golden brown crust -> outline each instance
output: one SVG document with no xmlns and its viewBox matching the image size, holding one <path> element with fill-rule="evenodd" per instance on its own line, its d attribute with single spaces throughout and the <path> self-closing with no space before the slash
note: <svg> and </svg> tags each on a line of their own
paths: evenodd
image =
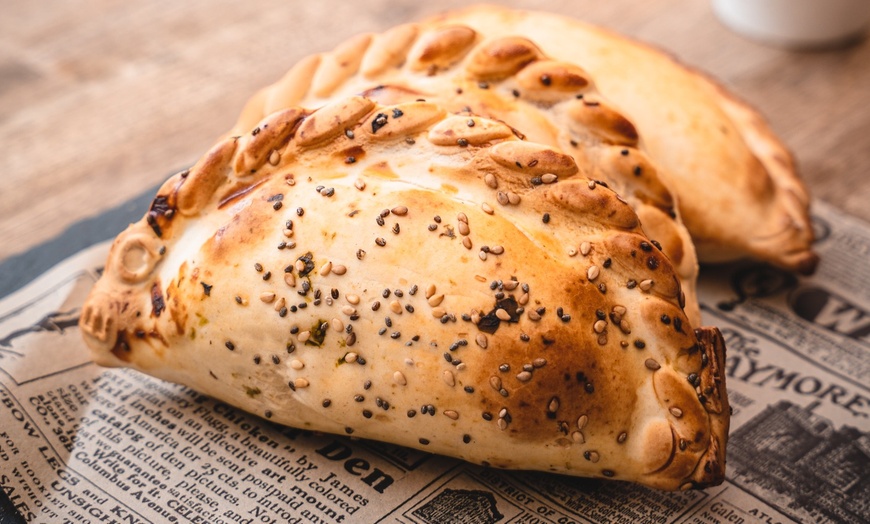
<svg viewBox="0 0 870 524">
<path fill-rule="evenodd" d="M 560 147 L 612 188 L 626 197 L 634 209 L 645 218 L 644 228 L 654 238 L 667 237 L 667 252 L 675 264 L 687 295 L 687 312 L 694 326 L 700 324 L 700 313 L 694 293 L 698 269 L 695 249 L 676 209 L 677 202 L 664 177 L 651 159 L 642 153 L 639 134 L 634 124 L 598 92 L 591 75 L 576 63 L 551 58 L 537 46 L 535 39 L 500 31 L 496 35 L 489 27 L 481 26 L 481 32 L 463 24 L 431 22 L 400 27 L 375 37 L 371 46 L 366 42 L 359 52 L 363 54 L 363 73 L 352 78 L 344 74 L 332 93 L 336 96 L 362 94 L 387 104 L 423 99 L 435 102 L 451 111 L 472 117 L 478 115 L 499 120 L 516 130 L 523 129 L 519 137 Z M 289 74 L 272 87 L 262 114 L 245 111 L 239 121 L 236 132 L 252 125 L 266 114 L 300 103 L 315 108 L 331 100 L 305 87 L 309 80 L 298 74 Z M 615 146 L 624 158 L 621 162 L 610 157 Z M 330 60 L 334 52 L 325 54 L 323 60 Z"/>
<path fill-rule="evenodd" d="M 595 88 L 620 110 L 614 118 L 593 113 L 578 113 L 595 136 L 620 143 L 638 144 L 658 165 L 662 180 L 674 195 L 678 213 L 690 231 L 697 249 L 700 260 L 714 262 L 753 257 L 790 270 L 811 274 L 819 259 L 812 249 L 813 234 L 809 216 L 807 191 L 796 171 L 791 155 L 757 112 L 703 74 L 686 67 L 661 50 L 580 22 L 549 14 L 510 10 L 494 6 L 480 6 L 441 15 L 407 29 L 383 35 L 385 44 L 366 54 L 368 60 L 399 65 L 402 46 L 417 38 L 407 71 L 428 74 L 466 70 L 470 80 L 498 79 L 533 56 L 534 47 L 542 56 L 517 72 L 513 82 L 526 100 L 547 106 L 560 101 L 563 94 L 586 80 L 595 79 Z M 364 79 L 398 83 L 407 87 L 428 84 L 384 66 Z M 246 129 L 271 111 L 299 103 L 300 98 L 276 97 L 258 114 L 243 114 L 239 126 Z M 532 118 L 503 105 L 482 115 L 500 118 L 512 126 L 535 130 L 527 125 Z M 566 135 L 556 131 L 535 135 L 535 140 L 565 147 Z M 676 260 L 684 281 L 691 280 L 692 263 Z M 549 63 L 555 66 L 542 84 L 539 70 Z M 300 87 L 284 80 L 274 87 L 279 90 Z M 468 68 L 455 67 L 468 52 Z M 557 127 L 572 125 L 569 121 L 554 119 Z M 437 64 L 417 57 L 439 57 Z M 355 90 L 360 85 L 348 77 Z M 580 70 L 567 73 L 569 65 Z"/>
<path fill-rule="evenodd" d="M 313 112 L 291 107 L 260 122 L 253 132 L 217 145 L 191 173 L 179 173 L 164 184 L 145 218 L 118 236 L 103 275 L 83 308 L 81 328 L 98 364 L 131 367 L 189 386 L 283 424 L 383 440 L 498 467 L 533 469 L 633 481 L 668 490 L 721 482 L 727 411 L 714 412 L 699 398 L 692 377 L 715 384 L 722 368 L 704 367 L 704 341 L 693 332 L 680 304 L 680 283 L 669 260 L 642 232 L 632 208 L 602 183 L 589 179 L 568 155 L 549 147 L 520 141 L 503 124 L 476 116 L 472 127 L 431 103 L 412 102 L 387 107 L 352 98 Z M 316 131 L 304 146 L 297 141 L 308 129 Z M 538 186 L 526 182 L 537 173 L 547 180 Z M 452 145 L 443 138 L 462 129 L 462 135 Z M 196 202 L 177 213 L 178 202 Z"/>
</svg>

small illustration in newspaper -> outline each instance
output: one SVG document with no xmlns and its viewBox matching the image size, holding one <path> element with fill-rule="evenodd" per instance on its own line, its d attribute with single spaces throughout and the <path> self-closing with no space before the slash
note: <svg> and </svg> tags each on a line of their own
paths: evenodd
<svg viewBox="0 0 870 524">
<path fill-rule="evenodd" d="M 835 428 L 831 421 L 813 412 L 821 402 L 815 401 L 803 407 L 784 400 L 768 407 L 732 434 L 729 443 L 729 480 L 766 501 L 797 520 L 809 522 L 822 522 L 862 523 L 870 513 L 870 434 L 848 426 Z"/>
</svg>

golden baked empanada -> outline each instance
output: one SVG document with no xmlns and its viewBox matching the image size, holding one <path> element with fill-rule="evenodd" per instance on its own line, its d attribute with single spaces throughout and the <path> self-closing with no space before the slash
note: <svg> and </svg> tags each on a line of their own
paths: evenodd
<svg viewBox="0 0 870 524">
<path fill-rule="evenodd" d="M 494 466 L 628 480 L 668 490 L 708 486 L 722 481 L 729 412 L 722 371 L 725 347 L 716 328 L 695 329 L 682 310 L 680 283 L 668 258 L 641 231 L 636 213 L 615 192 L 587 177 L 586 167 L 556 149 L 517 139 L 515 131 L 503 123 L 475 116 L 453 115 L 429 101 L 382 106 L 365 97 L 350 97 L 311 112 L 296 107 L 272 114 L 242 136 L 223 140 L 189 171 L 174 176 L 163 185 L 146 216 L 116 238 L 103 275 L 83 308 L 81 327 L 98 364 L 128 366 L 193 388 L 282 424 L 391 442 Z"/>
<path fill-rule="evenodd" d="M 359 93 L 380 84 L 395 103 L 397 96 L 435 98 L 451 110 L 467 105 L 477 114 L 493 117 L 524 130 L 533 141 L 559 146 L 568 155 L 601 157 L 599 175 L 633 203 L 649 235 L 663 243 L 685 283 L 694 280 L 695 248 L 701 261 L 718 262 L 751 256 L 788 269 L 810 274 L 818 261 L 810 246 L 813 238 L 808 212 L 809 196 L 796 171 L 790 154 L 758 114 L 711 80 L 650 47 L 587 24 L 556 15 L 482 6 L 442 15 L 422 23 L 399 26 L 380 35 L 359 35 L 331 52 L 301 60 L 284 78 L 254 96 L 243 112 L 235 131 L 246 130 L 268 113 L 298 104 L 314 107 L 329 99 Z M 674 203 L 695 243 L 693 249 L 680 226 L 667 217 Z M 630 150 L 630 158 L 618 163 L 609 160 L 612 151 Z"/>
</svg>

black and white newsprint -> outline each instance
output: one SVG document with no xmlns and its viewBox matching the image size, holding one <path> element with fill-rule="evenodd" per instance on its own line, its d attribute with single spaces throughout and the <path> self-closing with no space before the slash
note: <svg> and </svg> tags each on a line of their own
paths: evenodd
<svg viewBox="0 0 870 524">
<path fill-rule="evenodd" d="M 756 263 L 703 268 L 700 294 L 705 322 L 720 327 L 727 339 L 727 383 L 733 414 L 725 484 L 702 491 L 665 493 L 623 483 L 489 469 L 409 449 L 278 426 L 188 389 L 123 369 L 102 369 L 91 362 L 76 327 L 81 304 L 99 272 L 109 246 L 105 242 L 76 254 L 0 303 L 0 522 L 99 523 L 285 523 L 399 522 L 408 523 L 736 523 L 870 523 L 870 226 L 820 204 L 814 210 L 821 264 L 815 276 L 805 279 Z"/>
</svg>

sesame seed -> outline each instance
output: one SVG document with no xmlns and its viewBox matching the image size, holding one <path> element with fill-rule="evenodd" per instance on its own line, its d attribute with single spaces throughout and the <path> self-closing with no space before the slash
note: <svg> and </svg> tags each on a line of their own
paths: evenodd
<svg viewBox="0 0 870 524">
<path fill-rule="evenodd" d="M 521 381 L 522 382 L 527 382 L 532 378 L 532 374 L 531 373 L 527 371 L 523 371 L 516 375 L 517 380 Z"/>
<path fill-rule="evenodd" d="M 481 205 L 481 209 L 487 214 L 492 215 L 494 214 L 494 210 L 488 203 L 484 202 Z"/>
<path fill-rule="evenodd" d="M 600 271 L 598 267 L 599 266 L 592 265 L 594 266 L 590 266 L 587 270 L 587 277 L 589 281 L 594 281 L 599 275 Z"/>
<path fill-rule="evenodd" d="M 674 417 L 678 418 L 682 417 L 683 413 L 681 409 L 677 407 L 670 407 L 669 411 Z"/>
<path fill-rule="evenodd" d="M 328 261 L 322 265 L 318 273 L 322 276 L 327 276 L 331 272 L 332 268 L 333 265 L 331 261 Z"/>
<path fill-rule="evenodd" d="M 639 286 L 642 291 L 649 291 L 653 285 L 654 281 L 650 279 L 647 279 L 640 282 Z"/>
<path fill-rule="evenodd" d="M 517 205 L 519 204 L 521 200 L 520 196 L 515 193 L 509 191 L 507 195 L 508 199 L 508 200 L 511 205 Z"/>
<path fill-rule="evenodd" d="M 309 386 L 310 384 L 308 380 L 302 377 L 294 379 L 294 384 L 296 388 L 305 388 Z"/>
<path fill-rule="evenodd" d="M 510 314 L 505 310 L 503 309 L 497 309 L 496 312 L 496 317 L 501 320 L 504 321 L 509 321 L 511 318 Z"/>
<path fill-rule="evenodd" d="M 586 415 L 581 415 L 578 419 L 576 423 L 578 430 L 583 430 L 586 425 L 588 421 L 588 416 Z"/>
<path fill-rule="evenodd" d="M 382 247 L 386 245 L 386 241 L 384 238 L 380 237 L 379 237 L 377 238 L 376 238 L 375 242 L 378 246 Z"/>
<path fill-rule="evenodd" d="M 574 431 L 571 435 L 572 439 L 573 440 L 577 443 L 581 443 L 579 444 L 585 443 L 585 438 L 582 432 L 578 431 Z"/>
<path fill-rule="evenodd" d="M 558 397 L 553 397 L 550 401 L 548 405 L 548 411 L 552 413 L 554 413 L 559 409 L 560 405 L 560 401 Z"/>
<path fill-rule="evenodd" d="M 558 176 L 554 174 L 550 173 L 548 173 L 541 176 L 541 179 L 544 184 L 550 184 L 554 183 L 558 180 Z"/>
<path fill-rule="evenodd" d="M 487 186 L 493 189 L 495 189 L 498 187 L 498 183 L 497 179 L 493 174 L 489 173 L 488 173 L 484 176 L 484 180 Z"/>
<path fill-rule="evenodd" d="M 470 250 L 472 247 L 472 243 L 469 237 L 466 236 L 462 238 L 462 244 L 465 248 Z"/>
<path fill-rule="evenodd" d="M 392 207 L 391 211 L 394 215 L 401 216 L 406 216 L 408 212 L 408 208 L 405 206 L 398 206 L 393 208 Z"/>
<path fill-rule="evenodd" d="M 486 336 L 482 333 L 479 333 L 476 337 L 475 342 L 476 340 L 477 345 L 483 349 L 486 349 L 488 344 L 488 340 Z"/>
<path fill-rule="evenodd" d="M 264 292 L 260 294 L 260 300 L 265 303 L 270 303 L 274 301 L 276 296 L 275 293 L 271 292 Z"/>
<path fill-rule="evenodd" d="M 470 229 L 468 223 L 466 222 L 460 221 L 458 224 L 458 229 L 460 234 L 464 236 L 466 236 L 470 233 Z"/>
<path fill-rule="evenodd" d="M 595 463 L 599 461 L 600 457 L 599 453 L 595 451 L 585 451 L 584 454 L 584 458 L 589 461 Z"/>
<path fill-rule="evenodd" d="M 541 319 L 541 315 L 535 311 L 531 310 L 529 310 L 527 314 L 528 318 L 533 321 L 537 321 Z"/>
<path fill-rule="evenodd" d="M 533 360 L 532 364 L 534 368 L 540 368 L 544 367 L 547 363 L 546 359 L 542 358 L 537 358 Z"/>
<path fill-rule="evenodd" d="M 357 189 L 361 191 L 365 189 L 366 185 L 365 181 L 361 179 L 357 179 L 354 184 L 354 185 Z"/>
<path fill-rule="evenodd" d="M 400 371 L 395 371 L 393 375 L 393 378 L 396 383 L 400 385 L 406 385 L 407 381 L 405 375 Z"/>
<path fill-rule="evenodd" d="M 445 383 L 449 386 L 451 387 L 455 386 L 455 377 L 452 371 L 448 370 L 444 370 L 442 374 L 442 378 Z"/>
<path fill-rule="evenodd" d="M 593 324 L 593 329 L 596 333 L 600 333 L 604 332 L 607 326 L 607 322 L 603 320 L 598 320 Z"/>
<path fill-rule="evenodd" d="M 507 426 L 507 423 L 505 419 L 501 418 L 499 418 L 497 422 L 497 424 L 500 430 L 505 430 Z"/>
<path fill-rule="evenodd" d="M 497 202 L 502 205 L 506 205 L 505 206 L 509 204 L 509 200 L 507 194 L 504 192 L 499 191 L 497 194 Z"/>
<path fill-rule="evenodd" d="M 444 415 L 453 420 L 457 420 L 459 417 L 459 413 L 454 410 L 444 410 L 443 413 Z"/>
<path fill-rule="evenodd" d="M 585 241 L 580 244 L 580 251 L 581 255 L 586 256 L 591 252 L 591 245 L 592 244 L 587 241 Z"/>
</svg>

